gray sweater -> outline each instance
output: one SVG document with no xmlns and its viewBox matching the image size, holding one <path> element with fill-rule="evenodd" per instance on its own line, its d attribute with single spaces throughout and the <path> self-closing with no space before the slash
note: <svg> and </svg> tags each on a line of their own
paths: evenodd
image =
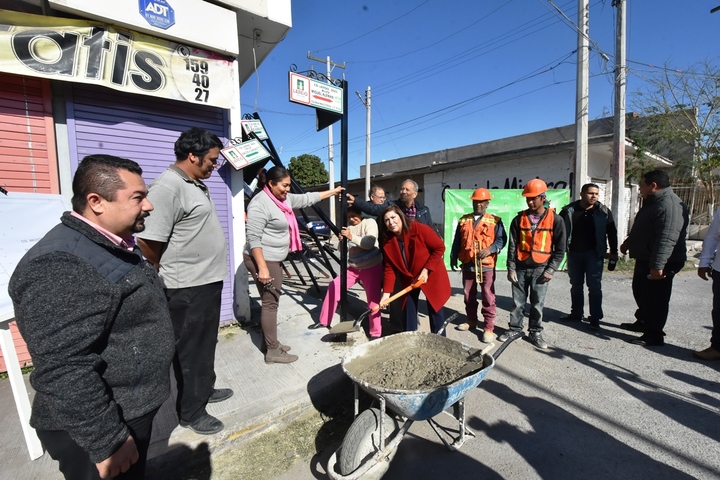
<svg viewBox="0 0 720 480">
<path fill-rule="evenodd" d="M 289 227 L 286 216 L 267 194 L 262 190 L 253 197 L 248 206 L 247 213 L 246 233 L 247 241 L 246 252 L 250 255 L 253 248 L 262 248 L 264 260 L 279 262 L 284 260 L 288 257 L 290 243 L 289 234 Z M 320 195 L 317 191 L 304 194 L 288 194 L 286 200 L 291 209 L 295 209 L 308 207 L 320 201 Z"/>
</svg>

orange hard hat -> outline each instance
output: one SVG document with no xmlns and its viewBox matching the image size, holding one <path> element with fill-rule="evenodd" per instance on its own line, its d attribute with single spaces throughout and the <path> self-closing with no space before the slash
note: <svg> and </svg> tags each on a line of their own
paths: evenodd
<svg viewBox="0 0 720 480">
<path fill-rule="evenodd" d="M 536 197 L 542 195 L 546 193 L 548 189 L 546 183 L 542 180 L 536 178 L 526 183 L 522 193 L 523 197 Z"/>
<path fill-rule="evenodd" d="M 491 195 L 488 189 L 483 188 L 479 188 L 475 190 L 470 198 L 473 200 L 482 201 L 487 200 L 491 200 Z"/>
</svg>

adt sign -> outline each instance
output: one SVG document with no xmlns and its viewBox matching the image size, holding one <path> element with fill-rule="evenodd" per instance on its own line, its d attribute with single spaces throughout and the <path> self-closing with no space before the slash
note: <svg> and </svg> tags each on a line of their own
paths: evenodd
<svg viewBox="0 0 720 480">
<path fill-rule="evenodd" d="M 175 24 L 175 20 L 174 9 L 170 6 L 166 0 L 139 0 L 139 11 L 149 24 L 159 28 L 166 29 Z"/>
</svg>

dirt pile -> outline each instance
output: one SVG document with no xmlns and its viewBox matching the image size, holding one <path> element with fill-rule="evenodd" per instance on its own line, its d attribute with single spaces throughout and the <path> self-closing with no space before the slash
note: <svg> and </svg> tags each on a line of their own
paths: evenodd
<svg viewBox="0 0 720 480">
<path fill-rule="evenodd" d="M 373 386 L 390 389 L 409 390 L 430 390 L 446 384 L 457 378 L 456 372 L 462 368 L 466 363 L 464 359 L 453 357 L 427 349 L 412 350 L 404 355 L 385 359 L 361 371 L 358 376 Z"/>
</svg>

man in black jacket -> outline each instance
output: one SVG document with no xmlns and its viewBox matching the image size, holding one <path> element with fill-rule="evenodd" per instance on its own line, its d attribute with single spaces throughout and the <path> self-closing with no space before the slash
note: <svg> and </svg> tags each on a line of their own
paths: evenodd
<svg viewBox="0 0 720 480">
<path fill-rule="evenodd" d="M 667 172 L 655 170 L 645 174 L 639 186 L 643 201 L 643 206 L 637 214 L 628 237 L 619 248 L 623 254 L 629 251 L 630 257 L 635 259 L 632 288 L 637 307 L 635 323 L 623 323 L 620 328 L 643 333 L 642 337 L 631 339 L 630 343 L 646 346 L 664 346 L 664 333 L 663 329 L 667 319 L 674 275 L 682 269 L 686 260 L 686 232 L 689 219 L 686 206 L 672 190 Z"/>
<path fill-rule="evenodd" d="M 618 248 L 617 229 L 611 211 L 598 200 L 600 188 L 595 184 L 589 183 L 582 186 L 579 200 L 567 205 L 559 212 L 565 223 L 567 240 L 567 258 L 568 274 L 571 285 L 571 313 L 560 320 L 577 321 L 583 320 L 584 308 L 584 285 L 587 281 L 590 316 L 589 320 L 591 329 L 599 329 L 599 321 L 603 318 L 602 301 L 602 275 L 605 255 L 609 244 L 611 261 L 618 261 Z"/>
<path fill-rule="evenodd" d="M 153 418 L 170 393 L 169 369 L 174 351 L 174 336 L 163 291 L 154 268 L 144 261 L 132 235 L 144 229 L 144 221 L 153 207 L 146 198 L 147 190 L 137 162 L 108 155 L 90 155 L 81 162 L 73 180 L 73 211 L 64 213 L 60 223 L 27 252 L 12 275 L 8 290 L 13 302 L 18 327 L 27 344 L 34 366 L 31 383 L 36 392 L 30 421 L 43 445 L 67 479 L 91 479 L 102 478 L 143 479 Z"/>
</svg>

